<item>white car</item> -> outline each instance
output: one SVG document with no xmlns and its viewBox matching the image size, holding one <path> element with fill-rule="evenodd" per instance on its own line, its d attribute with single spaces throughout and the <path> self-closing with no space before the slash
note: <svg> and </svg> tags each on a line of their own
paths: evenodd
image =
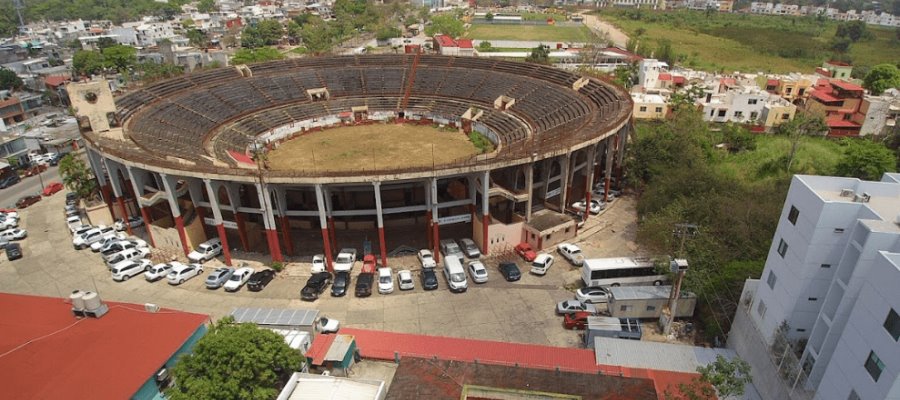
<svg viewBox="0 0 900 400">
<path fill-rule="evenodd" d="M 545 275 L 546 273 L 553 264 L 555 259 L 552 255 L 544 253 L 539 253 L 532 262 L 532 266 L 530 270 L 531 273 L 539 275 Z"/>
<path fill-rule="evenodd" d="M 316 323 L 316 327 L 319 333 L 337 333 L 339 329 L 340 325 L 339 321 L 334 319 L 325 317 L 321 317 Z"/>
<path fill-rule="evenodd" d="M 350 248 L 344 248 L 340 250 L 340 251 L 334 261 L 334 266 L 333 264 L 334 271 L 351 271 L 353 268 L 356 261 L 356 249 Z"/>
<path fill-rule="evenodd" d="M 408 270 L 402 270 L 397 273 L 397 278 L 399 285 L 400 290 L 411 290 L 415 288 L 415 285 L 413 280 L 412 273 Z"/>
<path fill-rule="evenodd" d="M 222 251 L 222 245 L 220 239 L 214 238 L 200 244 L 196 249 L 189 253 L 188 258 L 191 261 L 195 263 L 201 263 L 209 260 L 219 255 Z"/>
<path fill-rule="evenodd" d="M 488 275 L 487 270 L 481 261 L 470 261 L 468 264 L 469 273 L 475 283 L 484 283 L 488 281 Z"/>
<path fill-rule="evenodd" d="M 142 259 L 147 257 L 150 253 L 149 249 L 145 248 L 138 248 L 136 247 L 123 250 L 110 256 L 106 261 L 110 269 L 111 269 L 117 264 L 127 260 L 138 259 Z"/>
<path fill-rule="evenodd" d="M 112 279 L 116 281 L 125 281 L 132 277 L 148 270 L 152 265 L 151 260 L 141 259 L 135 260 L 128 260 L 118 264 L 113 267 L 111 272 L 112 274 Z"/>
<path fill-rule="evenodd" d="M 556 309 L 556 313 L 561 315 L 564 314 L 569 314 L 577 312 L 589 312 L 593 314 L 597 313 L 596 307 L 591 304 L 584 303 L 580 301 L 576 300 L 566 300 L 558 303 Z"/>
<path fill-rule="evenodd" d="M 80 235 L 87 231 L 96 228 L 94 227 L 95 226 L 82 224 L 83 225 L 74 226 L 70 226 L 70 231 L 73 235 L 73 239 L 76 236 Z"/>
<path fill-rule="evenodd" d="M 311 273 L 313 274 L 326 271 L 326 262 L 325 258 L 323 254 L 317 254 L 313 256 L 312 262 Z"/>
<path fill-rule="evenodd" d="M 607 303 L 609 298 L 609 293 L 607 289 L 597 286 L 585 287 L 577 289 L 575 296 L 577 300 L 586 303 L 594 304 L 599 303 Z"/>
<path fill-rule="evenodd" d="M 573 265 L 577 266 L 581 266 L 584 261 L 584 256 L 581 250 L 578 246 L 572 244 L 566 243 L 560 243 L 557 248 L 559 254 Z"/>
<path fill-rule="evenodd" d="M 179 285 L 192 278 L 202 273 L 203 269 L 201 265 L 196 263 L 187 265 L 181 264 L 173 266 L 167 276 L 167 280 L 170 285 Z"/>
<path fill-rule="evenodd" d="M 149 248 L 143 240 L 138 239 L 136 240 L 124 240 L 114 241 L 103 246 L 100 250 L 102 258 L 107 261 L 113 257 L 118 253 L 126 250 L 135 248 L 140 249 L 148 254 L 150 252 Z"/>
<path fill-rule="evenodd" d="M 90 245 L 92 252 L 99 252 L 107 245 L 113 242 L 119 241 L 125 239 L 125 235 L 119 233 L 116 234 L 109 234 L 101 238 L 99 241 L 95 242 Z"/>
<path fill-rule="evenodd" d="M 79 227 L 81 227 L 83 224 L 80 216 L 75 215 L 73 216 L 69 216 L 66 221 L 66 223 L 70 231 L 71 232 L 72 232 Z"/>
<path fill-rule="evenodd" d="M 248 267 L 243 267 L 237 269 L 231 276 L 227 282 L 223 286 L 225 291 L 233 292 L 239 290 L 250 278 L 250 276 L 256 271 L 252 268 Z"/>
<path fill-rule="evenodd" d="M 590 214 L 598 214 L 607 206 L 601 201 L 592 199 L 590 203 Z M 586 208 L 584 200 L 573 203 L 571 206 L 571 208 L 577 211 L 585 211 Z"/>
<path fill-rule="evenodd" d="M 76 250 L 85 248 L 107 236 L 114 234 L 115 232 L 112 227 L 98 226 L 98 227 L 85 232 L 73 238 L 73 245 Z"/>
<path fill-rule="evenodd" d="M 176 261 L 173 261 L 169 263 L 163 263 L 157 264 L 151 267 L 144 274 L 146 280 L 150 282 L 154 282 L 163 278 L 176 266 L 182 266 L 184 265 Z"/>
<path fill-rule="evenodd" d="M 379 293 L 384 294 L 388 294 L 393 292 L 394 288 L 393 277 L 391 269 L 387 267 L 377 269 L 378 277 L 378 287 Z"/>
<path fill-rule="evenodd" d="M 14 228 L 18 226 L 18 219 L 16 218 L 4 218 L 0 219 L 0 230 L 2 230 Z"/>
<path fill-rule="evenodd" d="M 21 240 L 27 237 L 27 231 L 22 229 L 17 228 L 8 229 L 0 232 L 0 240 L 11 241 L 17 240 Z"/>
<path fill-rule="evenodd" d="M 427 249 L 422 249 L 416 254 L 423 268 L 436 268 L 437 265 L 435 260 L 431 251 Z"/>
<path fill-rule="evenodd" d="M 18 212 L 14 211 L 10 211 L 8 212 L 0 212 L 0 217 L 19 219 L 19 215 Z"/>
<path fill-rule="evenodd" d="M 122 219 L 117 219 L 114 224 L 114 229 L 117 231 L 122 231 L 127 229 L 128 227 L 133 228 L 143 225 L 143 219 L 139 216 L 132 216 L 127 219 L 127 221 Z"/>
</svg>

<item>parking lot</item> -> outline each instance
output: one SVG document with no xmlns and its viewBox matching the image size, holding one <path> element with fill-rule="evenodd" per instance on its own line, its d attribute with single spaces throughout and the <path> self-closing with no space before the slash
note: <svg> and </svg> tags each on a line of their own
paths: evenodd
<svg viewBox="0 0 900 400">
<path fill-rule="evenodd" d="M 562 318 L 553 313 L 556 302 L 573 298 L 572 284 L 580 280 L 580 272 L 557 255 L 557 261 L 544 277 L 527 274 L 526 262 L 518 261 L 524 277 L 516 283 L 504 282 L 497 269 L 498 258 L 492 257 L 485 259 L 490 281 L 482 285 L 469 282 L 468 292 L 458 294 L 451 293 L 443 276 L 439 274 L 440 288 L 434 291 L 423 291 L 416 273 L 416 289 L 384 295 L 376 293 L 367 298 L 355 298 L 352 293 L 340 298 L 329 297 L 328 291 L 316 302 L 300 301 L 299 293 L 310 273 L 308 263 L 291 263 L 262 292 L 250 292 L 245 288 L 235 293 L 205 289 L 203 281 L 208 273 L 221 263 L 215 259 L 205 264 L 203 274 L 178 286 L 170 286 L 165 280 L 149 283 L 139 276 L 124 282 L 114 282 L 99 255 L 88 250 L 74 250 L 63 216 L 64 193 L 59 193 L 21 211 L 21 227 L 28 230 L 28 238 L 23 241 L 24 258 L 13 262 L 0 257 L 0 291 L 16 293 L 63 297 L 76 289 L 97 291 L 104 300 L 137 303 L 154 303 L 164 307 L 208 314 L 215 318 L 229 314 L 233 307 L 317 308 L 329 317 L 340 320 L 343 326 L 391 331 L 563 346 L 578 346 L 580 336 L 562 328 Z M 616 201 L 600 217 L 591 217 L 577 241 L 587 257 L 632 256 L 637 250 L 634 244 L 636 214 L 632 198 L 626 197 Z M 413 256 L 389 259 L 389 263 L 394 269 L 419 267 Z M 260 266 L 261 256 L 245 254 L 235 251 L 235 259 L 247 259 L 252 266 Z"/>
</svg>

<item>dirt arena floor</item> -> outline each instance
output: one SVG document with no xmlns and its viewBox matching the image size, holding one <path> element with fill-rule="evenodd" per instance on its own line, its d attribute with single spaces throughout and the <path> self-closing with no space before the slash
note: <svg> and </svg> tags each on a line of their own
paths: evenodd
<svg viewBox="0 0 900 400">
<path fill-rule="evenodd" d="M 421 167 L 440 164 L 477 154 L 478 151 L 465 135 L 456 131 L 438 129 L 431 126 L 386 123 L 356 126 L 331 128 L 302 135 L 281 144 L 268 154 L 269 167 L 274 170 L 337 171 L 367 171 L 390 168 Z"/>
</svg>

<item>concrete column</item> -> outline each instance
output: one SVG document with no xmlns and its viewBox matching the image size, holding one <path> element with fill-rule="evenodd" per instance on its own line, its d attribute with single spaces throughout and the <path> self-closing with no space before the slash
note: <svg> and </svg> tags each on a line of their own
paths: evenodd
<svg viewBox="0 0 900 400">
<path fill-rule="evenodd" d="M 319 217 L 322 234 L 324 252 L 326 260 L 326 265 L 329 272 L 333 272 L 332 259 L 332 252 L 330 244 L 327 220 L 323 191 L 321 183 L 315 186 Z"/>
<path fill-rule="evenodd" d="M 618 137 L 617 136 L 613 138 L 608 138 L 606 141 L 606 155 L 604 177 L 605 181 L 604 188 L 604 202 L 608 201 L 608 193 L 610 189 L 611 179 L 613 171 L 613 162 L 614 156 L 613 152 L 615 148 L 615 143 Z M 610 141 L 613 141 L 612 146 Z"/>
<path fill-rule="evenodd" d="M 386 255 L 387 256 L 383 222 L 381 193 L 380 189 L 381 183 L 376 181 L 377 182 L 373 182 L 376 208 L 377 224 L 378 233 L 381 256 L 382 266 L 388 267 Z"/>
<path fill-rule="evenodd" d="M 262 209 L 262 215 L 266 232 L 267 241 L 273 262 L 283 262 L 283 257 L 280 247 L 277 230 L 275 226 L 274 211 L 268 185 L 256 184 L 257 191 Z"/>
<path fill-rule="evenodd" d="M 214 187 L 212 183 L 209 179 L 204 179 L 203 181 L 206 189 L 215 224 L 219 239 L 221 241 L 226 265 L 232 265 L 232 260 L 230 252 L 230 249 L 224 225 L 218 198 L 217 194 L 218 184 Z"/>
<path fill-rule="evenodd" d="M 107 205 L 111 216 L 114 220 L 115 213 L 112 198 L 115 197 L 120 197 L 116 193 L 112 184 L 111 179 L 104 181 L 107 183 L 101 187 L 101 191 L 104 201 Z M 100 162 L 103 167 L 102 168 L 109 172 L 109 168 L 107 165 L 106 158 L 101 158 Z"/>
<path fill-rule="evenodd" d="M 424 182 L 424 189 L 426 208 L 426 234 L 428 241 L 428 248 L 433 248 L 433 233 L 432 224 L 433 222 L 431 217 L 432 213 L 432 208 L 431 191 L 430 184 L 431 180 L 430 179 Z"/>
<path fill-rule="evenodd" d="M 482 233 L 482 254 L 486 256 L 489 254 L 489 241 L 488 237 L 489 233 L 489 226 L 491 221 L 489 203 L 490 175 L 490 171 L 484 171 L 482 178 Z"/>
<path fill-rule="evenodd" d="M 155 244 L 150 226 L 152 222 L 152 220 L 148 209 L 140 204 L 138 199 L 143 191 L 139 189 L 142 185 L 142 181 L 138 180 L 131 167 L 125 167 L 129 176 L 129 180 L 131 181 L 135 197 L 135 200 L 139 206 L 147 235 L 150 242 L 151 246 L 155 247 Z"/>
<path fill-rule="evenodd" d="M 186 256 L 191 252 L 188 245 L 186 233 L 184 229 L 184 222 L 177 199 L 175 192 L 177 189 L 177 181 L 172 177 L 165 174 L 159 174 L 162 181 L 174 220 L 175 220 L 176 226 L 185 256 Z"/>
<path fill-rule="evenodd" d="M 547 201 L 547 195 L 549 191 L 549 185 L 550 175 L 553 163 L 554 162 L 552 158 L 543 160 L 543 165 L 544 167 L 542 171 L 541 178 L 544 186 L 543 187 L 542 201 L 545 202 Z"/>
<path fill-rule="evenodd" d="M 585 196 L 586 206 L 589 210 L 592 194 L 593 166 L 593 162 L 595 155 L 596 146 L 591 146 L 587 153 L 586 161 L 588 159 L 588 164 L 586 165 L 585 182 Z M 590 214 L 587 211 L 586 214 Z M 576 226 L 576 232 L 577 230 L 577 224 Z"/>
<path fill-rule="evenodd" d="M 534 164 L 533 162 L 526 165 L 526 191 L 528 196 L 526 203 L 525 220 L 530 221 L 531 217 L 533 204 L 534 176 Z"/>
<path fill-rule="evenodd" d="M 616 160 L 616 164 L 617 184 L 621 185 L 624 160 L 624 156 L 626 147 L 629 130 L 631 125 L 626 125 L 617 133 L 616 138 L 617 142 L 616 143 L 617 149 Z"/>
<path fill-rule="evenodd" d="M 95 152 L 87 147 L 86 152 L 89 164 L 94 174 L 97 179 L 100 186 L 104 186 L 108 184 L 107 181 L 107 177 L 105 171 L 101 162 L 102 157 Z"/>
<path fill-rule="evenodd" d="M 335 227 L 333 213 L 332 215 L 333 207 L 331 197 L 331 193 L 329 189 L 323 186 L 325 200 L 326 210 L 328 221 L 327 219 L 329 230 L 329 238 L 332 249 L 333 247 L 336 251 L 338 248 L 335 236 Z"/>
<path fill-rule="evenodd" d="M 286 191 L 284 188 L 276 187 L 275 192 L 276 199 L 275 203 L 280 219 L 282 238 L 284 242 L 285 250 L 289 256 L 293 256 L 294 254 L 293 244 L 291 235 L 290 220 L 286 213 L 287 209 L 286 196 Z"/>
<path fill-rule="evenodd" d="M 561 163 L 560 190 L 559 201 L 560 199 L 560 212 L 564 212 L 566 208 L 568 199 L 567 196 L 568 193 L 570 180 L 569 179 L 569 175 L 571 160 L 571 153 L 567 152 L 563 158 L 563 162 Z"/>
<path fill-rule="evenodd" d="M 243 214 L 238 211 L 241 203 L 237 188 L 232 184 L 225 184 L 226 192 L 229 198 L 229 202 L 232 208 L 236 223 L 240 242 L 244 251 L 249 251 L 249 242 L 247 237 L 245 224 Z"/>
<path fill-rule="evenodd" d="M 430 188 L 432 203 L 432 215 L 431 213 L 433 242 L 432 244 L 435 261 L 440 263 L 440 257 L 439 244 L 440 240 L 439 229 L 438 204 L 437 187 L 437 178 L 431 178 L 430 183 Z"/>
<path fill-rule="evenodd" d="M 110 181 L 111 186 L 121 213 L 123 220 L 127 221 L 129 214 L 125 205 L 124 192 L 125 192 L 120 181 L 117 179 L 119 174 L 114 174 Z M 130 225 L 126 224 L 126 230 L 129 235 L 133 235 Z M 115 220 L 115 214 L 113 211 L 112 216 Z M 107 163 L 107 170 L 109 170 L 109 166 Z"/>
</svg>

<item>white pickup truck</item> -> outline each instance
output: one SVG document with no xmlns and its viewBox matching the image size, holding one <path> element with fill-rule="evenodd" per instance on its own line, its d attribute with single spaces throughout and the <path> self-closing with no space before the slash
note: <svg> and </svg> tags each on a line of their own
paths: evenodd
<svg viewBox="0 0 900 400">
<path fill-rule="evenodd" d="M 342 248 L 335 259 L 333 266 L 335 271 L 351 271 L 353 268 L 357 259 L 357 253 L 355 248 Z"/>
</svg>

